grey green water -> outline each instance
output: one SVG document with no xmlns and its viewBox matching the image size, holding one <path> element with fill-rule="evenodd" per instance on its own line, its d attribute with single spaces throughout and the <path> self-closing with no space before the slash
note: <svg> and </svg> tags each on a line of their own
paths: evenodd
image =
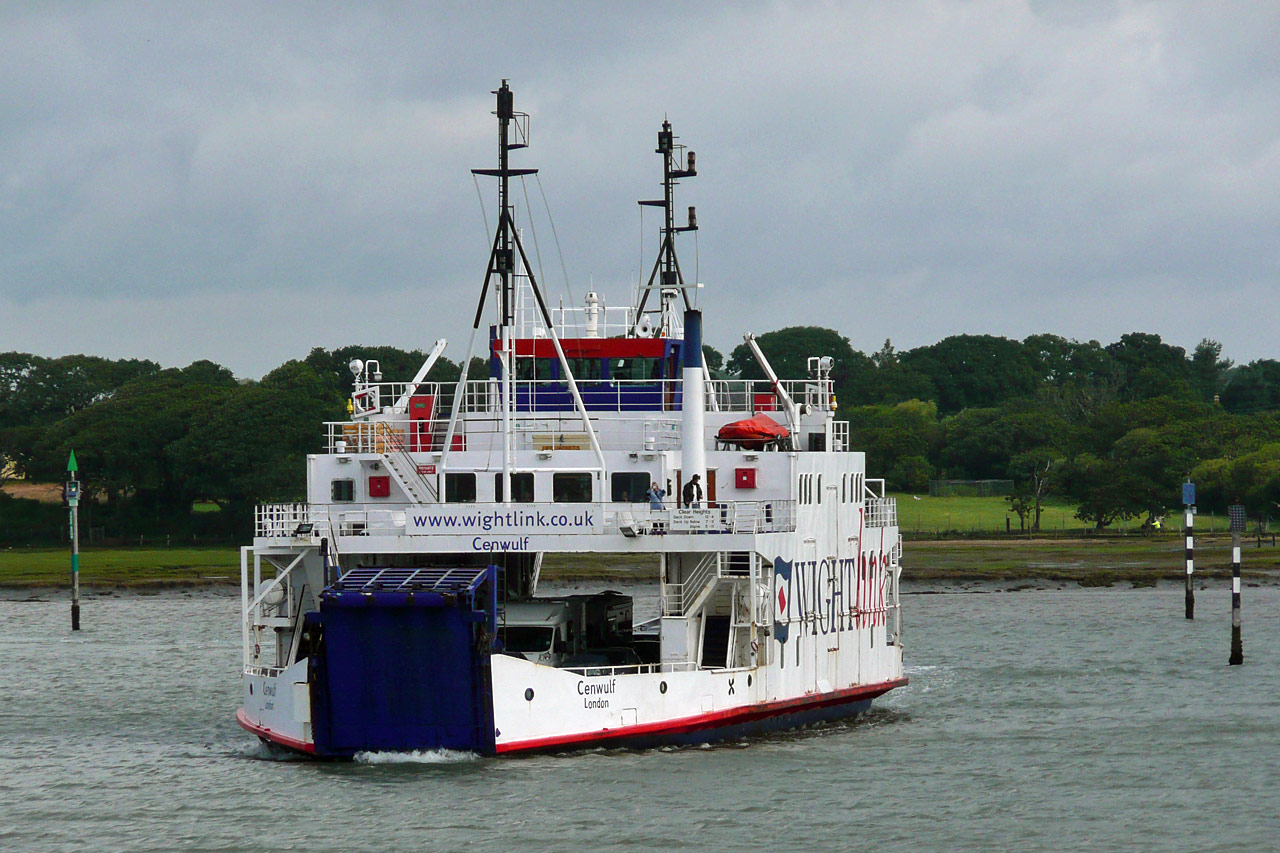
<svg viewBox="0 0 1280 853">
<path fill-rule="evenodd" d="M 0 602 L 0 850 L 415 850 L 784 849 L 1269 850 L 1280 846 L 1280 589 L 1245 589 L 1245 666 L 1229 668 L 1229 595 L 1224 589 L 1199 592 L 1196 622 L 1184 621 L 1180 587 L 905 595 L 910 686 L 889 696 L 858 722 L 714 747 L 643 752 L 607 751 L 515 759 L 469 759 L 446 755 L 376 756 L 354 765 L 273 760 L 237 727 L 238 597 L 206 593 L 85 599 L 83 632 L 71 635 L 66 600 Z"/>
</svg>

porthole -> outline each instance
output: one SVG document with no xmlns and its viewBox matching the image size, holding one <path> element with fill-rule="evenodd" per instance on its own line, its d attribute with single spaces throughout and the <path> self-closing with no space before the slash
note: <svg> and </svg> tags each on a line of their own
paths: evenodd
<svg viewBox="0 0 1280 853">
<path fill-rule="evenodd" d="M 524 697 L 526 701 L 531 701 L 534 697 L 534 692 L 532 688 L 527 688 L 524 692 Z"/>
<path fill-rule="evenodd" d="M 663 680 L 660 684 L 659 689 L 661 694 L 665 694 L 667 691 L 667 683 Z"/>
<path fill-rule="evenodd" d="M 753 682 L 752 675 L 748 674 L 747 680 L 747 684 L 749 688 L 751 686 Z"/>
</svg>

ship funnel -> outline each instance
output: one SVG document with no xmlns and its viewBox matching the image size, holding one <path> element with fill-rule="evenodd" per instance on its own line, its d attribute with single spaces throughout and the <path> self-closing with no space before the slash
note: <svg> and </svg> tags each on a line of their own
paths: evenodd
<svg viewBox="0 0 1280 853">
<path fill-rule="evenodd" d="M 687 484 L 697 475 L 704 491 L 704 500 L 710 496 L 705 495 L 706 471 L 705 446 L 705 405 L 704 376 L 702 366 L 702 339 L 701 310 L 687 309 L 684 316 L 683 369 L 682 382 L 682 479 Z"/>
</svg>

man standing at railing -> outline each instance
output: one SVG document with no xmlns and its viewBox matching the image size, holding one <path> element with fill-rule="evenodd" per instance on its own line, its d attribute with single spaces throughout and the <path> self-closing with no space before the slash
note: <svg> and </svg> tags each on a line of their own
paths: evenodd
<svg viewBox="0 0 1280 853">
<path fill-rule="evenodd" d="M 666 492 L 662 490 L 657 482 L 653 481 L 650 488 L 646 494 L 646 498 L 648 499 L 650 508 L 656 510 L 661 510 L 665 509 L 663 502 Z"/>
<path fill-rule="evenodd" d="M 688 483 L 685 484 L 682 491 L 683 502 L 686 507 L 695 508 L 700 506 L 703 498 L 703 491 L 699 482 L 700 478 L 700 474 L 694 474 Z"/>
</svg>

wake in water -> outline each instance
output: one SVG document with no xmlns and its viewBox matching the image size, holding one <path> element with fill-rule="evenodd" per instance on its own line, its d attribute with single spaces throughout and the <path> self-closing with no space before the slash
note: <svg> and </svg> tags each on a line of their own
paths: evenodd
<svg viewBox="0 0 1280 853">
<path fill-rule="evenodd" d="M 417 750 L 408 752 L 357 752 L 353 760 L 357 763 L 374 765 L 389 764 L 446 764 L 468 762 L 476 760 L 481 756 L 475 753 L 447 750 Z"/>
<path fill-rule="evenodd" d="M 311 758 L 294 751 L 260 742 L 255 744 L 247 744 L 239 748 L 232 750 L 229 754 L 235 757 L 255 760 L 284 762 L 303 761 L 311 761 Z"/>
</svg>

